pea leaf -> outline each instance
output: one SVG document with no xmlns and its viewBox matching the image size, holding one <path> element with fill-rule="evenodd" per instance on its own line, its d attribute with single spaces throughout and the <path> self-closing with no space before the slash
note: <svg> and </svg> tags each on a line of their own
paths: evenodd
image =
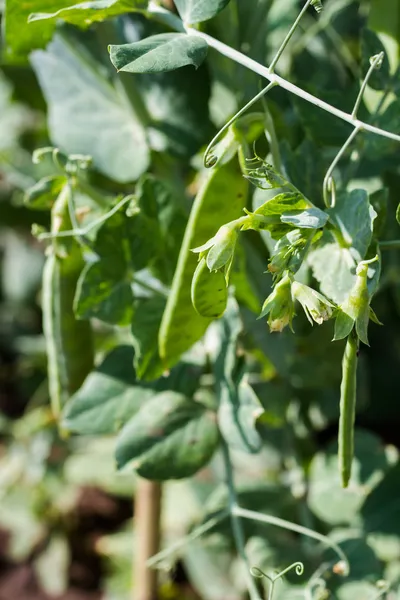
<svg viewBox="0 0 400 600">
<path fill-rule="evenodd" d="M 182 363 L 170 372 L 170 376 L 161 378 L 150 384 L 138 381 L 133 365 L 134 359 L 134 351 L 132 347 L 124 345 L 114 348 L 94 371 L 88 375 L 79 391 L 74 394 L 64 409 L 63 418 L 63 427 L 73 432 L 88 435 L 102 435 L 114 433 L 120 429 L 139 409 L 143 404 L 151 399 L 155 394 L 167 389 L 172 389 L 191 395 L 197 387 L 201 369 L 190 363 Z"/>
<path fill-rule="evenodd" d="M 365 28 L 362 32 L 361 44 L 362 58 L 362 74 L 364 78 L 370 67 L 370 58 L 382 52 L 386 51 L 381 41 L 375 32 Z M 390 82 L 390 73 L 389 62 L 386 55 L 379 69 L 375 69 L 368 81 L 368 85 L 375 90 L 385 90 L 388 86 Z"/>
<path fill-rule="evenodd" d="M 66 180 L 63 176 L 52 175 L 43 178 L 30 188 L 27 191 L 24 198 L 24 203 L 32 209 L 43 210 L 48 210 L 53 204 L 58 195 L 65 184 Z"/>
<path fill-rule="evenodd" d="M 73 395 L 65 408 L 63 416 L 63 426 L 68 430 L 83 434 L 108 434 L 116 431 L 138 410 L 142 403 L 154 395 L 154 390 L 137 382 L 134 369 L 132 368 L 134 352 L 131 346 L 121 346 L 111 351 L 97 369 L 88 376 L 79 391 Z"/>
<path fill-rule="evenodd" d="M 148 1 L 140 0 L 101 0 L 75 3 L 71 0 L 27 0 L 22 3 L 18 0 L 7 0 L 5 7 L 5 36 L 6 56 L 9 61 L 16 62 L 24 61 L 33 49 L 45 47 L 50 40 L 54 31 L 57 19 L 61 19 L 87 29 L 95 21 L 103 20 L 121 14 L 146 8 Z"/>
<path fill-rule="evenodd" d="M 48 8 L 51 12 L 33 12 L 29 15 L 28 22 L 32 23 L 37 21 L 62 19 L 67 22 L 87 29 L 92 23 L 105 20 L 125 13 L 147 9 L 148 0 L 95 0 L 75 3 L 71 4 L 69 0 L 68 5 L 58 9 L 59 3 L 52 0 L 51 6 L 43 6 L 43 1 L 35 2 L 36 6 L 31 10 L 36 9 Z"/>
<path fill-rule="evenodd" d="M 252 453 L 258 452 L 261 447 L 261 439 L 255 425 L 258 418 L 264 411 L 254 391 L 248 383 L 240 369 L 240 362 L 237 357 L 237 348 L 238 338 L 243 329 L 238 307 L 235 301 L 231 300 L 224 316 L 218 325 L 219 331 L 220 349 L 215 362 L 215 370 L 217 393 L 219 400 L 218 421 L 221 433 L 230 447 Z"/>
<path fill-rule="evenodd" d="M 295 211 L 289 211 L 282 214 L 281 219 L 282 223 L 288 223 L 298 228 L 315 229 L 322 228 L 327 223 L 329 216 L 323 211 L 316 207 Z"/>
<path fill-rule="evenodd" d="M 201 0 L 199 3 L 199 0 L 174 0 L 179 13 L 183 21 L 188 24 L 192 24 L 204 21 L 210 19 L 220 12 L 228 4 L 230 0 Z"/>
<path fill-rule="evenodd" d="M 193 475 L 210 460 L 218 444 L 218 430 L 214 415 L 201 404 L 175 392 L 164 392 L 155 396 L 143 406 L 139 412 L 127 423 L 117 438 L 116 455 L 118 467 L 121 468 L 129 464 L 143 477 L 159 481 L 184 478 Z"/>
<path fill-rule="evenodd" d="M 111 62 L 117 70 L 133 73 L 155 73 L 169 71 L 188 65 L 198 68 L 207 56 L 208 44 L 201 38 L 178 33 L 166 33 L 152 36 L 138 42 L 120 45 L 110 45 L 109 49 Z"/>
<path fill-rule="evenodd" d="M 203 244 L 215 234 L 221 225 L 241 216 L 241 210 L 244 205 L 248 187 L 248 183 L 242 176 L 236 159 L 216 167 L 204 175 L 189 218 L 181 248 L 178 261 L 160 330 L 159 339 L 160 353 L 166 368 L 174 364 L 182 354 L 203 336 L 211 320 L 200 316 L 193 308 L 191 300 L 191 286 L 193 275 L 197 265 L 197 256 L 190 250 Z"/>
<path fill-rule="evenodd" d="M 75 311 L 77 316 L 82 319 L 97 318 L 111 324 L 127 325 L 131 322 L 133 314 L 133 303 L 132 278 L 133 272 L 146 268 L 150 264 L 163 252 L 163 248 L 157 222 L 140 213 L 128 218 L 124 213 L 119 212 L 105 222 L 98 231 L 93 249 L 99 258 L 96 262 L 87 264 L 80 277 L 75 298 Z"/>
<path fill-rule="evenodd" d="M 352 484 L 346 491 L 340 486 L 337 452 L 337 443 L 333 444 L 323 453 L 316 454 L 311 462 L 309 482 L 309 506 L 316 516 L 331 525 L 348 524 L 353 522 L 369 491 L 376 486 L 389 466 L 381 440 L 373 434 L 360 429 L 355 431 L 355 454 L 352 473 Z"/>
<path fill-rule="evenodd" d="M 166 302 L 165 298 L 158 296 L 151 298 L 137 298 L 133 304 L 133 316 L 131 329 L 135 351 L 134 365 L 139 379 L 152 380 L 162 375 L 164 368 L 159 354 L 158 341 L 158 337 L 160 325 Z"/>
<path fill-rule="evenodd" d="M 372 239 L 373 228 L 373 224 L 377 214 L 369 202 L 368 193 L 362 189 L 356 189 L 349 192 L 344 192 L 338 195 L 336 202 L 335 208 L 328 210 L 331 219 L 338 227 L 346 243 L 352 250 L 352 254 L 358 262 L 364 258 Z"/>
<path fill-rule="evenodd" d="M 101 66 L 88 59 L 86 50 L 80 53 L 76 52 L 76 42 L 69 41 L 64 37 L 56 36 L 53 42 L 47 47 L 46 51 L 38 50 L 32 53 L 31 61 L 46 99 L 49 111 L 48 120 L 50 136 L 54 145 L 58 146 L 67 154 L 76 153 L 92 155 L 95 168 L 119 182 L 126 182 L 136 179 L 147 169 L 149 162 L 149 151 L 143 126 L 123 92 L 115 87 L 107 78 L 102 76 L 103 70 Z"/>
<path fill-rule="evenodd" d="M 335 242 L 331 241 L 322 245 L 309 253 L 308 261 L 312 268 L 314 276 L 319 283 L 321 292 L 340 305 L 347 296 L 354 285 L 356 279 L 355 274 L 355 263 L 350 251 L 348 248 L 344 248 Z"/>
</svg>

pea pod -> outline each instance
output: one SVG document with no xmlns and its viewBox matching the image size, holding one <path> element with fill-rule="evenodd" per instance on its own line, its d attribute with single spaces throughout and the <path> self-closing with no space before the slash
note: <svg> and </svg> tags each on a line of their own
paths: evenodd
<svg viewBox="0 0 400 600">
<path fill-rule="evenodd" d="M 199 190 L 194 202 L 185 233 L 165 312 L 162 321 L 159 336 L 160 355 L 166 368 L 177 362 L 180 356 L 202 337 L 214 316 L 203 316 L 194 309 L 191 299 L 191 287 L 193 275 L 196 269 L 198 257 L 190 250 L 204 243 L 214 235 L 222 225 L 241 216 L 242 210 L 245 205 L 249 184 L 242 176 L 236 156 L 223 164 L 219 163 L 211 170 L 206 172 Z M 231 157 L 233 152 L 237 148 L 238 142 L 234 139 L 231 147 L 227 149 L 227 155 Z"/>
<path fill-rule="evenodd" d="M 49 390 L 54 416 L 58 417 L 62 407 L 71 395 L 78 389 L 93 366 L 93 347 L 91 327 L 89 321 L 78 321 L 75 317 L 73 310 L 73 303 L 77 281 L 83 267 L 83 262 L 80 246 L 71 238 L 65 246 L 55 239 L 49 250 L 49 254 L 44 268 L 42 289 L 43 327 L 45 337 L 48 363 L 48 372 Z M 65 185 L 58 197 L 52 211 L 52 229 L 53 233 L 72 228 L 68 208 L 68 197 L 71 192 L 69 185 Z"/>
<path fill-rule="evenodd" d="M 345 350 L 342 363 L 342 376 L 340 406 L 339 435 L 339 465 L 343 488 L 347 487 L 350 479 L 354 449 L 354 426 L 356 403 L 356 381 L 358 357 L 358 338 L 352 331 L 347 339 Z"/>
<path fill-rule="evenodd" d="M 219 318 L 224 312 L 227 306 L 228 292 L 223 271 L 214 271 L 210 272 L 204 257 L 199 262 L 193 277 L 191 291 L 191 298 L 193 306 L 197 313 L 202 316 L 208 318 Z"/>
</svg>

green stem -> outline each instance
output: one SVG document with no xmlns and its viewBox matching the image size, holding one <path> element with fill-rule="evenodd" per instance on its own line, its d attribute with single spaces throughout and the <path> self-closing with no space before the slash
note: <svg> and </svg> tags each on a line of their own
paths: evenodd
<svg viewBox="0 0 400 600">
<path fill-rule="evenodd" d="M 379 242 L 379 246 L 381 250 L 395 250 L 400 249 L 400 240 L 392 240 L 388 241 L 385 241 Z"/>
<path fill-rule="evenodd" d="M 357 125 L 352 132 L 339 151 L 329 168 L 325 176 L 323 184 L 323 194 L 325 205 L 332 208 L 335 206 L 335 188 L 334 181 L 332 177 L 332 174 L 336 166 L 354 139 L 362 127 L 361 125 Z M 329 196 L 329 192 L 331 192 L 331 202 Z"/>
<path fill-rule="evenodd" d="M 190 35 L 201 37 L 211 47 L 221 54 L 261 76 L 295 95 L 344 121 L 349 123 L 353 126 L 395 141 L 400 142 L 400 135 L 389 132 L 373 126 L 353 118 L 351 114 L 345 112 L 316 97 L 274 73 L 271 73 L 269 69 L 256 61 L 207 34 L 192 28 L 187 27 L 186 32 Z M 154 2 L 150 2 L 148 12 L 161 22 L 171 27 L 177 31 L 182 32 L 183 24 L 180 18 L 157 6 Z"/>
<path fill-rule="evenodd" d="M 372 61 L 369 69 L 366 75 L 362 84 L 357 98 L 352 112 L 352 116 L 355 120 L 357 118 L 357 114 L 363 97 L 366 87 L 371 76 L 374 71 L 382 62 L 384 55 L 383 51 L 380 54 L 376 55 Z"/>
<path fill-rule="evenodd" d="M 271 62 L 268 70 L 273 74 L 275 67 L 289 42 L 298 26 L 302 18 L 310 5 L 312 0 L 307 0 L 307 1 L 292 26 L 274 57 Z"/>
<path fill-rule="evenodd" d="M 216 157 L 211 154 L 211 152 L 216 143 L 221 137 L 226 130 L 239 118 L 254 104 L 262 97 L 269 92 L 269 90 L 275 87 L 276 83 L 270 83 L 264 88 L 252 99 L 243 107 L 223 126 L 213 138 L 207 147 L 204 156 L 204 166 L 207 168 L 215 165 L 216 161 Z"/>
<path fill-rule="evenodd" d="M 235 542 L 238 553 L 246 569 L 246 580 L 250 598 L 250 600 L 262 600 L 260 596 L 253 578 L 250 573 L 250 569 L 245 550 L 245 538 L 243 530 L 237 510 L 239 509 L 234 482 L 233 471 L 228 447 L 225 441 L 222 439 L 222 451 L 229 497 L 229 508 L 231 519 L 232 529 Z"/>
<path fill-rule="evenodd" d="M 151 557 L 147 562 L 147 567 L 154 567 L 158 564 L 161 563 L 172 554 L 173 554 L 189 543 L 195 540 L 213 528 L 223 520 L 229 516 L 229 510 L 224 510 L 201 525 L 197 527 L 189 534 L 176 542 L 164 550 Z"/>
<path fill-rule="evenodd" d="M 342 549 L 331 539 L 315 531 L 280 518 L 269 515 L 265 515 L 257 512 L 236 506 L 233 511 L 237 516 L 248 519 L 265 523 L 286 529 L 309 537 L 317 540 L 333 549 L 345 564 L 348 572 L 349 570 L 349 565 L 348 560 Z"/>
</svg>

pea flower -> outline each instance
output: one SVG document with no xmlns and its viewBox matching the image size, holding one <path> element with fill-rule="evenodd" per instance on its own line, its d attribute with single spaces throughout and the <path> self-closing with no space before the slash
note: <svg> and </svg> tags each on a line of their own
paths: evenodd
<svg viewBox="0 0 400 600">
<path fill-rule="evenodd" d="M 268 316 L 268 323 L 271 332 L 280 332 L 288 325 L 292 330 L 292 321 L 295 314 L 294 309 L 294 302 L 292 297 L 291 286 L 292 285 L 291 278 L 287 272 L 280 281 L 275 286 L 273 291 L 264 302 L 259 319 Z"/>
<path fill-rule="evenodd" d="M 315 290 L 308 286 L 294 280 L 291 287 L 293 298 L 299 301 L 303 308 L 309 322 L 313 325 L 314 320 L 317 324 L 321 324 L 332 317 L 335 307 L 327 298 Z"/>
<path fill-rule="evenodd" d="M 225 272 L 225 277 L 228 284 L 229 275 L 233 260 L 238 234 L 238 225 L 235 220 L 224 225 L 219 229 L 215 235 L 204 244 L 192 250 L 195 253 L 199 253 L 200 258 L 206 256 L 206 264 L 210 271 L 217 271 L 224 268 Z"/>
<path fill-rule="evenodd" d="M 339 310 L 335 325 L 334 340 L 339 340 L 347 337 L 352 332 L 354 325 L 358 337 L 364 344 L 369 345 L 367 331 L 370 318 L 374 323 L 381 324 L 370 306 L 371 296 L 369 292 L 367 284 L 368 278 L 368 269 L 370 264 L 378 260 L 377 256 L 370 260 L 361 261 L 358 266 L 356 272 L 356 281 L 349 295 L 339 308 Z"/>
</svg>

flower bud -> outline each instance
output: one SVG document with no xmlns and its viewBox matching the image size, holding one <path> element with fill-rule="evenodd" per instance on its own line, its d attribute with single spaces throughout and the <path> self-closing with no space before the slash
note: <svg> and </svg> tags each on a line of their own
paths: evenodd
<svg viewBox="0 0 400 600">
<path fill-rule="evenodd" d="M 293 297 L 300 302 L 305 312 L 307 318 L 312 325 L 314 320 L 317 324 L 321 324 L 325 321 L 331 318 L 335 309 L 334 305 L 325 297 L 315 290 L 308 286 L 296 281 L 294 281 L 291 288 Z"/>
<path fill-rule="evenodd" d="M 224 268 L 227 280 L 228 278 L 234 255 L 238 234 L 238 224 L 234 221 L 222 226 L 215 235 L 203 245 L 192 250 L 194 252 L 200 254 L 200 258 L 206 256 L 206 264 L 210 271 L 217 271 Z"/>
<path fill-rule="evenodd" d="M 291 280 L 288 274 L 285 274 L 279 283 L 276 284 L 273 291 L 264 302 L 259 319 L 268 316 L 268 322 L 271 332 L 281 332 L 288 324 L 292 330 L 292 322 L 294 314 L 294 304 L 291 291 Z"/>
</svg>

